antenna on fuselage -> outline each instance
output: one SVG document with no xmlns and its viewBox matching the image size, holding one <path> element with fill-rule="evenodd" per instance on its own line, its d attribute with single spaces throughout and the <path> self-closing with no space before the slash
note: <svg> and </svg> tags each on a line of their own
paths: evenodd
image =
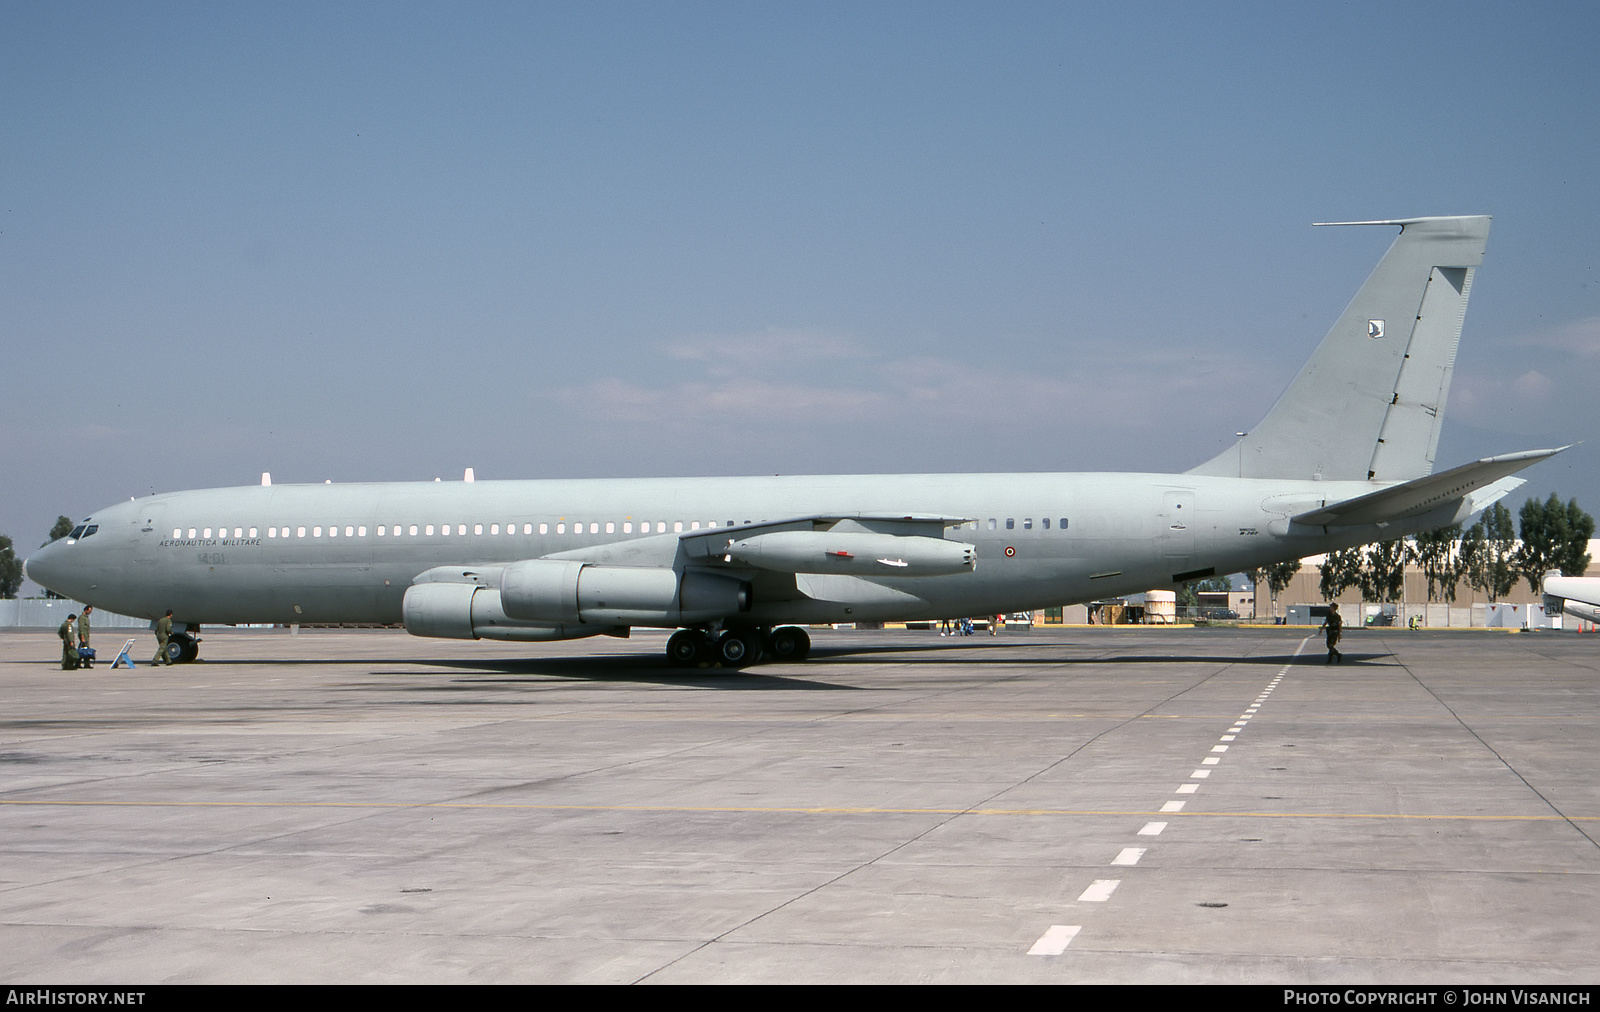
<svg viewBox="0 0 1600 1012">
<path fill-rule="evenodd" d="M 474 468 L 468 467 L 465 469 L 463 481 L 470 483 L 475 482 Z"/>
<path fill-rule="evenodd" d="M 261 486 L 266 487 L 272 485 L 270 472 L 264 472 L 261 473 L 261 480 L 260 482 Z"/>
</svg>

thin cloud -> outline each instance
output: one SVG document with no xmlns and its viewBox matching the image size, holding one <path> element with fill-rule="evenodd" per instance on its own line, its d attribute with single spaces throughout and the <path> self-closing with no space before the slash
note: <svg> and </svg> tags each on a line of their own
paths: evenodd
<svg viewBox="0 0 1600 1012">
<path fill-rule="evenodd" d="M 1575 321 L 1546 330 L 1533 333 L 1520 338 L 1518 343 L 1530 346 L 1565 351 L 1586 358 L 1600 357 L 1600 316 Z"/>
</svg>

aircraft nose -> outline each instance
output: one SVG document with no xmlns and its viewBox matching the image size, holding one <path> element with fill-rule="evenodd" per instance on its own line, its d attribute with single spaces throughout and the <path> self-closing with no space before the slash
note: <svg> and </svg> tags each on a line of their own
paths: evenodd
<svg viewBox="0 0 1600 1012">
<path fill-rule="evenodd" d="M 25 560 L 23 564 L 24 576 L 35 583 L 52 591 L 61 592 L 60 584 L 64 571 L 64 555 L 61 544 L 53 542 L 38 550 Z"/>
</svg>

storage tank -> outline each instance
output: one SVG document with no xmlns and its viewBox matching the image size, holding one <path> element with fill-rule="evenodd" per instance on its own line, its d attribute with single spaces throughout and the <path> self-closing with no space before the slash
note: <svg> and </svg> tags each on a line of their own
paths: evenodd
<svg viewBox="0 0 1600 1012">
<path fill-rule="evenodd" d="M 1145 624 L 1176 624 L 1176 592 L 1168 590 L 1150 590 L 1145 593 Z"/>
</svg>

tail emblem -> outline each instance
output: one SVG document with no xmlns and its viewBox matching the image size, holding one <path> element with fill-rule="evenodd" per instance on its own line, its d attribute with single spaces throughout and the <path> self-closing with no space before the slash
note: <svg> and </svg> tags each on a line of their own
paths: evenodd
<svg viewBox="0 0 1600 1012">
<path fill-rule="evenodd" d="M 1385 321 L 1380 319 L 1368 320 L 1369 329 L 1368 333 L 1369 339 L 1380 339 L 1384 337 L 1384 333 Z"/>
</svg>

